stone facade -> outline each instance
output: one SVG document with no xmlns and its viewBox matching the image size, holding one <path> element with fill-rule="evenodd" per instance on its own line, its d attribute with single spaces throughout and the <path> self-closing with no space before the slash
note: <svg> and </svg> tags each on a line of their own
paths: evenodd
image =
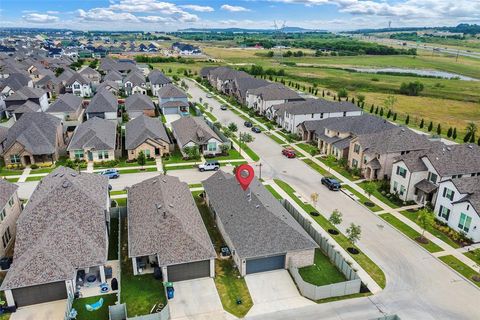
<svg viewBox="0 0 480 320">
<path fill-rule="evenodd" d="M 161 157 L 165 154 L 168 154 L 170 151 L 170 145 L 165 142 L 160 140 L 156 141 L 149 139 L 143 143 L 136 148 L 132 150 L 127 150 L 128 154 L 128 160 L 135 160 L 140 152 L 140 151 L 144 151 L 145 155 L 148 157 Z M 158 153 L 156 155 L 156 148 Z"/>
<path fill-rule="evenodd" d="M 4 208 L 0 208 L 0 212 L 4 211 L 4 217 L 0 224 L 0 236 L 2 236 L 2 244 L 0 247 L 0 257 L 4 257 L 5 255 L 13 245 L 16 232 L 16 223 L 20 214 L 22 210 L 22 206 L 18 196 L 18 193 L 15 191 L 11 198 L 7 203 Z"/>
</svg>

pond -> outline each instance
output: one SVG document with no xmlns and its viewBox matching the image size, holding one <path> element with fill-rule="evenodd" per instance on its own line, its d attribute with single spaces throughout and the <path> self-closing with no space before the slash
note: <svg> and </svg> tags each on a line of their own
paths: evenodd
<svg viewBox="0 0 480 320">
<path fill-rule="evenodd" d="M 398 68 L 357 68 L 353 67 L 347 69 L 352 70 L 357 72 L 368 73 L 390 74 L 409 75 L 415 75 L 427 77 L 435 77 L 447 79 L 454 79 L 466 81 L 479 81 L 479 79 L 472 78 L 458 74 L 442 71 L 434 70 L 420 69 Z"/>
</svg>

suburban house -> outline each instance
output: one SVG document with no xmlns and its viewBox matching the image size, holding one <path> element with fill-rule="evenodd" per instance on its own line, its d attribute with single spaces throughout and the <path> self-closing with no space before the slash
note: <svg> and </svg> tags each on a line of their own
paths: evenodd
<svg viewBox="0 0 480 320">
<path fill-rule="evenodd" d="M 293 267 L 298 268 L 314 264 L 314 252 L 318 246 L 282 205 L 263 185 L 258 179 L 254 178 L 246 191 L 242 190 L 234 175 L 219 171 L 203 182 L 205 193 L 205 198 L 218 228 L 230 250 L 234 261 L 242 277 L 249 274 Z"/>
<path fill-rule="evenodd" d="M 0 80 L 0 95 L 6 97 L 10 95 L 24 87 L 33 87 L 33 81 L 26 75 L 22 73 L 12 73 L 6 78 Z"/>
<path fill-rule="evenodd" d="M 362 115 L 350 117 L 332 117 L 320 120 L 304 121 L 297 126 L 297 130 L 304 141 L 312 141 L 316 143 L 321 154 L 330 155 L 334 155 L 337 159 L 348 158 L 349 148 L 351 140 L 358 135 L 379 132 L 396 128 L 396 126 L 385 120 L 369 114 L 362 114 Z"/>
<path fill-rule="evenodd" d="M 35 81 L 34 87 L 37 88 L 42 89 L 47 93 L 47 97 L 48 99 L 52 99 L 65 91 L 65 89 L 62 82 L 56 77 L 55 76 L 47 75 L 41 79 L 36 82 Z"/>
<path fill-rule="evenodd" d="M 42 112 L 41 106 L 33 102 L 28 100 L 23 104 L 19 106 L 14 106 L 7 109 L 7 110 L 12 117 L 16 120 L 17 122 L 24 113 L 37 112 Z"/>
<path fill-rule="evenodd" d="M 18 107 L 23 105 L 27 102 L 33 103 L 39 106 L 39 111 L 44 111 L 48 108 L 49 104 L 47 95 L 45 91 L 41 89 L 29 87 L 23 87 L 7 97 L 4 101 L 7 109 L 7 113 L 11 116 L 13 115 Z"/>
<path fill-rule="evenodd" d="M 199 47 L 189 44 L 178 42 L 176 42 L 172 44 L 172 49 L 179 53 L 177 54 L 184 55 L 199 55 L 202 53 Z"/>
<path fill-rule="evenodd" d="M 81 97 L 71 94 L 65 94 L 60 96 L 55 102 L 50 105 L 46 112 L 57 117 L 62 120 L 67 127 L 67 122 L 72 126 L 78 125 L 82 122 L 83 118 L 84 110 L 82 106 L 83 100 Z"/>
<path fill-rule="evenodd" d="M 115 155 L 117 130 L 117 124 L 114 122 L 96 117 L 94 117 L 81 124 L 77 127 L 69 144 L 67 149 L 72 160 L 76 159 L 97 162 L 115 159 Z"/>
<path fill-rule="evenodd" d="M 65 68 L 63 72 L 57 77 L 64 85 L 65 86 L 67 81 L 73 76 L 77 73 L 76 72 L 70 68 Z"/>
<path fill-rule="evenodd" d="M 107 261 L 109 220 L 109 207 L 108 178 L 97 174 L 79 173 L 69 168 L 59 167 L 47 176 L 38 184 L 25 208 L 18 219 L 13 262 L 0 288 L 5 294 L 7 305 L 21 307 L 70 298 L 90 280 L 89 285 L 97 285 L 106 282 L 105 265 Z"/>
<path fill-rule="evenodd" d="M 480 176 L 480 147 L 474 144 L 466 144 L 446 145 L 440 142 L 435 142 L 429 149 L 412 152 L 408 154 L 401 155 L 395 159 L 392 168 L 392 174 L 390 184 L 391 193 L 395 193 L 401 199 L 405 201 L 414 201 L 420 204 L 431 203 L 438 199 L 437 192 L 439 189 L 439 183 L 446 180 L 476 176 Z"/>
<path fill-rule="evenodd" d="M 148 75 L 148 82 L 153 96 L 158 96 L 158 92 L 160 88 L 168 84 L 172 83 L 171 79 L 164 75 L 161 71 L 154 69 Z"/>
<path fill-rule="evenodd" d="M 3 157 L 6 165 L 14 165 L 27 166 L 32 164 L 48 162 L 53 163 L 58 159 L 60 149 L 64 148 L 63 126 L 61 120 L 54 116 L 43 112 L 35 112 L 31 113 L 25 113 L 7 132 L 7 134 L 3 141 L 0 141 L 0 147 L 3 151 Z"/>
<path fill-rule="evenodd" d="M 351 169 L 357 168 L 361 170 L 361 174 L 368 180 L 373 180 L 390 178 L 392 171 L 393 163 L 397 157 L 411 152 L 429 149 L 432 145 L 432 142 L 428 140 L 426 136 L 420 135 L 405 127 L 398 127 L 391 130 L 358 135 L 350 141 L 348 160 L 348 164 Z"/>
<path fill-rule="evenodd" d="M 101 74 L 97 71 L 88 66 L 87 66 L 79 72 L 82 76 L 90 80 L 93 85 L 97 85 L 100 83 L 101 79 Z"/>
<path fill-rule="evenodd" d="M 215 276 L 215 262 L 216 254 L 198 209 L 187 184 L 174 177 L 166 175 L 159 175 L 134 185 L 128 189 L 128 256 L 132 259 L 134 275 L 161 271 L 162 280 L 173 282 Z"/>
<path fill-rule="evenodd" d="M 105 90 L 109 91 L 116 96 L 118 96 L 120 91 L 120 87 L 121 87 L 117 82 L 111 81 L 103 81 L 105 82 L 101 82 L 96 88 L 96 92 L 101 92 L 99 91 Z"/>
<path fill-rule="evenodd" d="M 251 89 L 247 90 L 246 97 L 247 106 L 253 109 L 261 114 L 265 114 L 266 112 L 271 106 L 281 104 L 292 101 L 298 101 L 305 100 L 294 91 L 281 84 L 277 83 L 273 83 L 266 86 L 263 86 L 255 89 Z"/>
<path fill-rule="evenodd" d="M 144 115 L 140 115 L 126 124 L 125 131 L 125 148 L 127 152 L 129 161 L 137 158 L 139 152 L 143 151 L 146 157 L 161 157 L 165 154 L 169 154 L 170 150 L 171 141 L 162 122 L 155 118 L 151 118 Z"/>
<path fill-rule="evenodd" d="M 117 83 L 120 85 L 124 84 L 123 83 L 123 75 L 119 72 L 115 70 L 111 70 L 105 75 L 103 80 L 104 82 L 108 81 L 112 81 Z"/>
<path fill-rule="evenodd" d="M 137 93 L 129 96 L 125 100 L 125 109 L 131 120 L 141 115 L 145 115 L 151 117 L 155 117 L 155 106 L 152 100 L 149 96 Z"/>
<path fill-rule="evenodd" d="M 275 119 L 278 125 L 284 129 L 292 133 L 297 133 L 297 129 L 298 125 L 305 121 L 319 120 L 328 118 L 349 117 L 359 116 L 362 115 L 363 111 L 353 103 L 345 101 L 334 102 L 323 99 L 308 98 L 302 101 L 294 101 L 272 106 L 267 110 L 267 115 L 271 120 Z"/>
<path fill-rule="evenodd" d="M 66 92 L 82 97 L 91 97 L 93 93 L 92 90 L 92 84 L 91 80 L 78 73 L 76 73 L 68 79 L 65 84 L 65 88 Z"/>
<path fill-rule="evenodd" d="M 453 229 L 464 234 L 474 242 L 480 242 L 480 175 L 467 177 L 448 179 L 439 182 L 434 211 L 437 219 L 447 224 Z"/>
<path fill-rule="evenodd" d="M 252 90 L 260 88 L 268 85 L 271 83 L 266 80 L 249 76 L 247 77 L 236 77 L 230 85 L 231 89 L 230 90 L 231 95 L 236 98 L 236 100 L 242 104 L 247 105 L 246 95 L 248 90 Z"/>
<path fill-rule="evenodd" d="M 147 86 L 145 76 L 139 71 L 132 71 L 125 77 L 124 81 L 124 85 L 125 95 L 129 96 L 133 94 L 138 93 L 146 95 L 147 93 Z"/>
<path fill-rule="evenodd" d="M 202 117 L 196 117 L 186 116 L 188 117 L 183 117 L 171 123 L 173 135 L 176 140 L 178 146 L 183 154 L 186 155 L 184 149 L 187 147 L 198 147 L 200 154 L 207 155 L 214 155 L 222 152 L 221 147 L 223 141 L 205 121 Z"/>
<path fill-rule="evenodd" d="M 185 92 L 180 89 L 172 84 L 166 84 L 158 90 L 159 108 L 163 115 L 174 114 L 188 115 L 189 113 L 188 97 Z"/>
<path fill-rule="evenodd" d="M 2 237 L 2 245 L 0 248 L 0 257 L 4 257 L 11 252 L 16 232 L 16 226 L 17 220 L 22 210 L 22 205 L 17 193 L 18 186 L 3 179 L 0 179 L 0 234 Z"/>
<path fill-rule="evenodd" d="M 113 120 L 117 121 L 117 117 L 118 103 L 117 97 L 110 91 L 106 90 L 101 91 L 97 92 L 90 102 L 86 110 L 87 119 L 92 119 L 90 118 L 96 117 L 109 120 Z"/>
<path fill-rule="evenodd" d="M 223 67 L 219 67 L 209 70 L 207 78 L 210 84 L 219 91 L 227 95 L 231 95 L 232 84 L 235 79 L 244 78 L 251 78 L 251 76 L 245 72 L 236 70 L 229 67 L 225 67 L 221 66 Z"/>
</svg>

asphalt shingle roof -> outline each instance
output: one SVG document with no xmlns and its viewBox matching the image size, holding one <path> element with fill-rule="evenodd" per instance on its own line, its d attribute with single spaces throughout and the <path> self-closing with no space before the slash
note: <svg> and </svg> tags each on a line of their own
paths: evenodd
<svg viewBox="0 0 480 320">
<path fill-rule="evenodd" d="M 318 134 L 323 134 L 326 128 L 327 129 L 340 132 L 348 132 L 354 135 L 373 133 L 396 128 L 396 126 L 385 120 L 375 116 L 367 114 L 363 114 L 359 116 L 347 117 L 334 117 L 318 120 L 305 121 L 302 123 L 307 130 L 316 132 Z"/>
<path fill-rule="evenodd" d="M 151 118 L 144 115 L 142 115 L 130 121 L 126 124 L 125 133 L 125 149 L 130 150 L 137 148 L 137 147 L 148 139 L 157 140 L 162 140 L 170 144 L 170 140 L 165 128 L 162 122 L 155 118 Z"/>
<path fill-rule="evenodd" d="M 146 83 L 146 80 L 144 74 L 139 71 L 131 71 L 125 78 L 123 83 L 130 82 L 135 86 L 141 86 L 141 85 Z"/>
<path fill-rule="evenodd" d="M 444 145 L 440 148 L 437 148 L 424 155 L 431 163 L 437 172 L 442 176 L 448 176 L 460 174 L 475 173 L 480 172 L 480 147 L 472 143 L 468 143 L 470 144 Z"/>
<path fill-rule="evenodd" d="M 7 101 L 22 101 L 30 99 L 38 99 L 42 97 L 45 93 L 45 91 L 38 88 L 24 87 L 9 96 L 4 100 Z"/>
<path fill-rule="evenodd" d="M 311 249 L 319 247 L 280 203 L 255 177 L 246 192 L 242 189 L 234 176 L 223 171 L 219 171 L 203 182 L 204 188 L 210 202 L 228 237 L 232 242 L 237 255 L 243 258 L 252 258 L 285 253 L 290 251 Z M 251 201 L 247 199 L 251 191 Z"/>
<path fill-rule="evenodd" d="M 92 113 L 113 112 L 117 112 L 118 106 L 118 102 L 117 98 L 114 94 L 107 90 L 103 90 L 96 93 L 90 102 L 86 110 L 87 113 Z"/>
<path fill-rule="evenodd" d="M 202 117 L 196 117 L 186 116 L 188 117 L 183 117 L 171 123 L 172 129 L 174 133 L 177 140 L 177 144 L 182 148 L 189 142 L 193 142 L 198 145 L 206 144 L 212 137 L 218 140 L 218 141 L 222 141 L 220 137 L 211 129 Z"/>
<path fill-rule="evenodd" d="M 17 221 L 17 230 L 13 263 L 10 268 L 1 286 L 1 290 L 38 285 L 48 283 L 73 279 L 78 268 L 90 267 L 105 264 L 107 260 L 107 238 L 105 216 L 108 200 L 108 178 L 97 174 L 84 173 L 80 174 L 70 168 L 60 167 L 47 176 L 38 184 L 27 205 Z"/>
<path fill-rule="evenodd" d="M 0 211 L 5 207 L 8 201 L 18 189 L 18 185 L 11 183 L 6 180 L 0 178 Z"/>
<path fill-rule="evenodd" d="M 172 82 L 171 79 L 164 75 L 161 71 L 154 69 L 148 74 L 148 78 L 150 83 L 156 85 L 161 85 L 168 84 Z"/>
<path fill-rule="evenodd" d="M 412 151 L 428 149 L 432 146 L 432 143 L 428 140 L 426 136 L 418 134 L 407 128 L 403 127 L 398 127 L 393 129 L 380 132 L 366 134 L 358 136 L 359 140 L 358 140 L 363 149 L 368 153 L 375 153 L 380 154 L 407 151 Z"/>
<path fill-rule="evenodd" d="M 80 97 L 72 94 L 66 93 L 68 94 L 61 95 L 55 102 L 51 104 L 47 110 L 47 112 L 75 112 L 81 108 L 82 106 L 83 99 Z"/>
<path fill-rule="evenodd" d="M 152 100 L 149 96 L 137 93 L 132 95 L 131 95 L 125 99 L 125 107 L 127 112 L 132 111 L 154 110 L 155 108 L 154 104 Z"/>
<path fill-rule="evenodd" d="M 278 105 L 279 112 L 283 112 L 294 115 L 307 114 L 330 113 L 339 112 L 343 112 L 362 111 L 356 105 L 350 102 L 342 101 L 338 102 L 330 101 L 323 99 L 319 99 L 309 98 L 302 101 L 293 101 Z"/>
<path fill-rule="evenodd" d="M 28 84 L 31 79 L 27 76 L 22 73 L 13 73 L 9 75 L 9 77 L 0 81 L 0 89 L 2 89 L 6 87 L 7 86 L 10 88 L 14 91 L 16 91 L 28 85 Z"/>
<path fill-rule="evenodd" d="M 111 70 L 105 75 L 104 80 L 105 81 L 122 81 L 123 77 L 119 72 L 115 70 Z"/>
<path fill-rule="evenodd" d="M 217 257 L 214 249 L 197 207 L 187 184 L 174 177 L 166 175 L 160 175 L 134 185 L 128 189 L 128 223 L 129 257 L 134 257 L 158 254 L 160 266 L 198 261 L 211 259 Z"/>
<path fill-rule="evenodd" d="M 174 85 L 172 84 L 168 84 L 158 89 L 158 94 L 159 98 L 187 98 L 187 97 L 186 93 Z"/>
<path fill-rule="evenodd" d="M 90 84 L 91 82 L 92 81 L 79 73 L 75 73 L 66 81 L 66 85 L 69 86 L 73 84 L 73 83 L 77 81 L 79 83 L 83 85 L 84 84 Z"/>
<path fill-rule="evenodd" d="M 474 177 L 465 177 L 453 179 L 451 180 L 460 193 L 468 195 L 454 203 L 466 202 L 464 201 L 469 201 L 475 209 L 477 213 L 480 217 L 480 176 L 476 176 Z"/>
<path fill-rule="evenodd" d="M 302 98 L 294 91 L 281 84 L 273 83 L 266 86 L 263 86 L 255 89 L 247 90 L 247 94 L 258 95 L 256 96 L 261 96 L 263 101 L 278 100 L 302 100 Z"/>
<path fill-rule="evenodd" d="M 83 123 L 78 126 L 75 131 L 67 150 L 91 149 L 93 148 L 97 150 L 110 150 L 115 149 L 116 143 L 116 134 L 117 128 L 114 122 L 96 117 L 94 117 Z"/>
</svg>

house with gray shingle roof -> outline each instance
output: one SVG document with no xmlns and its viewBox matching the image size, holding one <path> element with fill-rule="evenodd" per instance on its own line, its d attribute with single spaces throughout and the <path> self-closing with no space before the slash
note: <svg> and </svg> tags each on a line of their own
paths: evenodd
<svg viewBox="0 0 480 320">
<path fill-rule="evenodd" d="M 61 120 L 49 114 L 42 112 L 31 112 L 23 114 L 19 120 L 8 130 L 5 138 L 0 143 L 0 147 L 3 151 L 2 155 L 6 165 L 14 165 L 27 166 L 32 164 L 45 163 L 53 163 L 58 159 L 60 151 L 64 146 L 63 126 Z"/>
<path fill-rule="evenodd" d="M 250 76 L 246 77 L 242 76 L 243 77 L 237 77 L 232 81 L 230 93 L 233 96 L 242 104 L 247 104 L 246 97 L 247 91 L 260 88 L 268 85 L 271 83 L 266 80 Z"/>
<path fill-rule="evenodd" d="M 253 109 L 261 114 L 266 114 L 267 110 L 272 106 L 281 104 L 293 101 L 300 101 L 305 100 L 294 91 L 279 83 L 271 83 L 271 84 L 254 89 L 247 90 L 246 94 L 246 98 L 247 106 Z"/>
<path fill-rule="evenodd" d="M 253 179 L 247 190 L 243 190 L 234 176 L 223 171 L 219 171 L 203 182 L 205 193 L 205 199 L 211 210 L 217 226 L 230 250 L 241 275 L 278 269 L 286 269 L 293 266 L 299 268 L 305 266 L 312 265 L 314 261 L 314 251 L 318 246 L 283 206 L 263 185 L 257 178 Z"/>
<path fill-rule="evenodd" d="M 214 277 L 214 261 L 216 254 L 206 228 L 187 184 L 174 177 L 166 175 L 159 175 L 129 187 L 128 190 L 128 241 L 129 257 L 132 258 L 134 274 L 152 272 L 155 266 L 161 267 L 163 281 L 180 281 L 205 277 Z"/>
<path fill-rule="evenodd" d="M 16 232 L 16 222 L 22 210 L 22 205 L 17 193 L 18 187 L 17 185 L 0 178 L 0 235 L 2 238 L 2 245 L 0 248 L 0 257 L 5 257 L 7 253 L 9 253 L 13 245 Z"/>
<path fill-rule="evenodd" d="M 55 97 L 53 96 L 57 96 L 65 91 L 65 89 L 63 83 L 54 75 L 48 75 L 35 82 L 34 87 L 37 88 L 44 89 L 47 94 L 48 99 L 51 99 Z"/>
<path fill-rule="evenodd" d="M 83 118 L 84 110 L 82 106 L 84 100 L 80 97 L 72 94 L 67 93 L 60 96 L 58 98 L 55 102 L 50 105 L 46 112 L 53 115 L 66 122 L 66 126 L 75 126 L 81 123 Z"/>
<path fill-rule="evenodd" d="M 18 90 L 19 90 L 24 87 L 33 87 L 33 81 L 26 75 L 22 73 L 12 73 L 5 79 L 0 79 L 0 94 L 6 97 Z"/>
<path fill-rule="evenodd" d="M 123 84 L 123 75 L 119 72 L 115 70 L 111 70 L 104 76 L 103 80 L 104 82 L 107 81 L 113 81 L 121 85 Z"/>
<path fill-rule="evenodd" d="M 127 152 L 129 161 L 137 158 L 139 152 L 142 150 L 147 157 L 161 157 L 165 154 L 169 154 L 171 147 L 171 142 L 163 123 L 156 118 L 151 118 L 144 115 L 140 115 L 126 124 L 125 131 L 125 148 Z"/>
<path fill-rule="evenodd" d="M 90 97 L 93 95 L 92 86 L 92 81 L 89 79 L 80 74 L 81 73 L 75 72 L 65 83 L 65 89 L 67 93 L 72 93 L 78 96 L 83 97 Z"/>
<path fill-rule="evenodd" d="M 118 102 L 117 98 L 111 91 L 107 90 L 102 90 L 97 92 L 90 102 L 86 110 L 87 119 L 90 119 L 96 117 L 104 119 L 117 121 Z"/>
<path fill-rule="evenodd" d="M 173 135 L 180 150 L 185 157 L 187 155 L 184 150 L 187 147 L 198 147 L 200 154 L 207 155 L 212 155 L 221 153 L 221 146 L 223 143 L 222 139 L 215 132 L 205 121 L 202 117 L 196 117 L 186 116 L 188 117 L 183 117 L 171 123 Z"/>
<path fill-rule="evenodd" d="M 49 105 L 47 95 L 45 91 L 41 89 L 29 87 L 24 87 L 10 95 L 4 100 L 8 115 L 11 116 L 14 114 L 16 108 L 24 104 L 28 101 L 36 104 L 40 106 L 41 111 L 45 111 Z"/>
<path fill-rule="evenodd" d="M 109 207 L 108 178 L 97 174 L 79 173 L 69 168 L 59 167 L 41 180 L 30 198 L 28 203 L 18 219 L 13 262 L 0 288 L 5 294 L 8 305 L 20 307 L 64 299 L 68 296 L 74 296 L 79 286 L 80 292 L 89 277 L 89 285 L 96 285 L 106 282 L 104 267 L 107 261 L 108 247 Z"/>
<path fill-rule="evenodd" d="M 400 126 L 390 130 L 357 135 L 350 142 L 348 160 L 348 164 L 351 169 L 358 168 L 363 176 L 368 180 L 379 180 L 391 177 L 393 163 L 397 157 L 412 152 L 426 150 L 432 147 L 432 142 L 424 135 L 420 135 L 405 127 Z"/>
<path fill-rule="evenodd" d="M 160 71 L 156 69 L 153 69 L 148 75 L 148 83 L 154 97 L 158 96 L 158 92 L 160 88 L 168 84 L 172 83 L 171 79 L 166 76 Z"/>
<path fill-rule="evenodd" d="M 182 90 L 176 86 L 172 84 L 167 84 L 158 89 L 158 94 L 159 108 L 163 115 L 176 114 L 185 115 L 189 115 L 188 95 Z"/>
<path fill-rule="evenodd" d="M 149 96 L 138 93 L 136 93 L 129 96 L 125 99 L 125 109 L 131 119 L 134 119 L 142 114 L 151 117 L 155 117 L 155 106 L 152 100 Z"/>
<path fill-rule="evenodd" d="M 94 117 L 79 125 L 75 130 L 67 149 L 72 160 L 78 159 L 81 160 L 98 162 L 111 160 L 115 160 L 115 154 L 117 138 L 117 124 L 111 121 L 95 117 Z"/>
<path fill-rule="evenodd" d="M 137 93 L 146 95 L 147 93 L 147 82 L 145 77 L 142 72 L 138 71 L 132 71 L 124 78 L 123 83 L 124 89 L 127 96 Z"/>
<path fill-rule="evenodd" d="M 101 80 L 101 75 L 97 70 L 90 68 L 92 67 L 86 66 L 88 67 L 83 68 L 79 73 L 83 76 L 88 79 L 94 84 L 99 84 Z"/>
</svg>

